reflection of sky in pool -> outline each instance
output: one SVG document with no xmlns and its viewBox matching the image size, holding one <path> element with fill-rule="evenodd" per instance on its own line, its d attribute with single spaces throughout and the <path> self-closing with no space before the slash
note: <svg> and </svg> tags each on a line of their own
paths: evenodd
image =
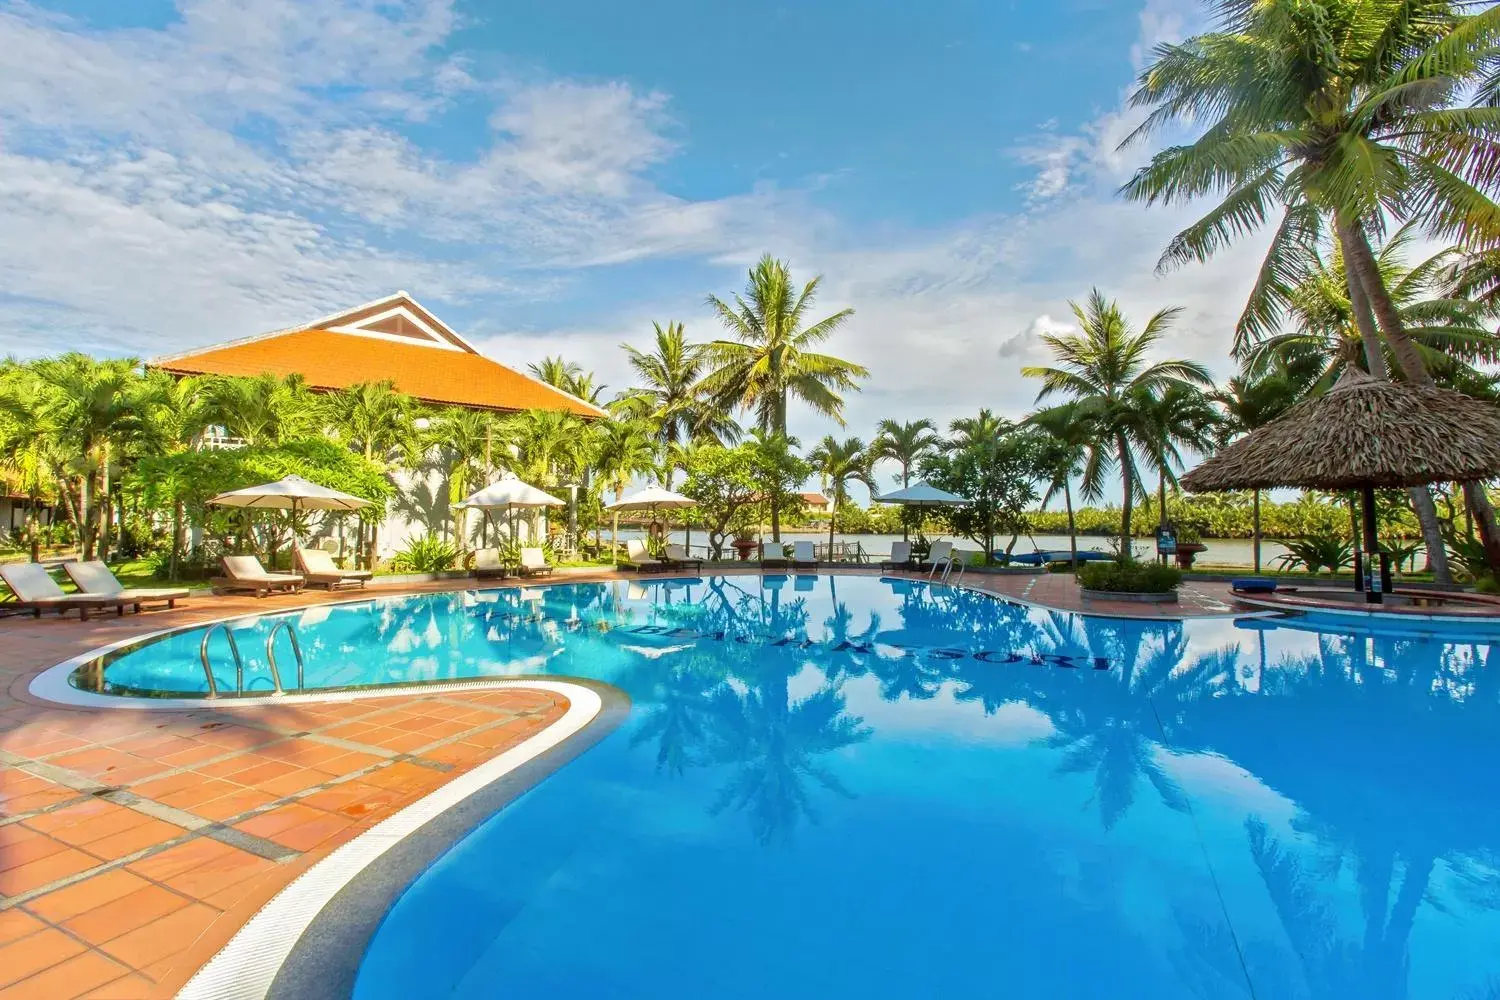
<svg viewBox="0 0 1500 1000">
<path fill-rule="evenodd" d="M 627 690 L 635 705 L 621 729 L 477 830 L 412 885 L 372 941 L 355 994 L 363 1000 L 397 997 L 1221 997 L 1481 1000 L 1500 994 L 1500 653 L 1475 640 L 1323 632 L 1230 620 L 1166 623 L 1091 618 L 1026 609 L 965 592 L 865 578 L 807 578 L 568 586 L 387 601 L 297 614 L 312 686 L 534 672 L 595 677 Z M 191 690 L 201 633 L 191 633 L 111 663 L 110 684 Z M 264 658 L 265 619 L 240 644 Z"/>
</svg>

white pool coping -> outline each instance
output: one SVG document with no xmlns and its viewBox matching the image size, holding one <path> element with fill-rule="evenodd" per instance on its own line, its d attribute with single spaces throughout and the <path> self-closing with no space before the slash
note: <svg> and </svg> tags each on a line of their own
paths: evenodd
<svg viewBox="0 0 1500 1000">
<path fill-rule="evenodd" d="M 282 889 L 269 903 L 258 911 L 216 956 L 198 970 L 177 995 L 182 1000 L 258 1000 L 267 996 L 274 979 L 299 939 L 325 905 L 359 873 L 436 816 L 582 731 L 600 712 L 604 704 L 599 694 L 587 687 L 557 680 L 498 681 L 485 687 L 542 690 L 568 697 L 570 706 L 561 718 L 525 741 L 461 775 L 344 844 Z"/>
</svg>

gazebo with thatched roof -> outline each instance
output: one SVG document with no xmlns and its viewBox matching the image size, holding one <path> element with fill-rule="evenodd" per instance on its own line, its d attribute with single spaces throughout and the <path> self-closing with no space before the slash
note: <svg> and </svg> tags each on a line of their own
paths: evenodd
<svg viewBox="0 0 1500 1000">
<path fill-rule="evenodd" d="M 1327 393 L 1300 402 L 1273 421 L 1233 443 L 1180 479 L 1183 487 L 1192 492 L 1284 487 L 1359 491 L 1362 495 L 1364 551 L 1377 553 L 1374 489 L 1484 480 L 1500 474 L 1500 408 L 1455 391 L 1380 379 L 1350 368 Z M 1382 595 L 1367 561 L 1364 585 L 1368 601 L 1378 603 Z"/>
</svg>

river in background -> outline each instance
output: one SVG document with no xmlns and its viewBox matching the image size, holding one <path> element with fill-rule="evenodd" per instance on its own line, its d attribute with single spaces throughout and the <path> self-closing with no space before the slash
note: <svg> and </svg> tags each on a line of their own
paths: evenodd
<svg viewBox="0 0 1500 1000">
<path fill-rule="evenodd" d="M 1197 564 L 1253 566 L 1252 543 L 1250 539 L 1204 539 L 1207 550 L 1197 556 Z M 890 553 L 892 543 L 901 539 L 899 534 L 836 534 L 833 539 L 837 542 L 859 543 L 871 557 L 884 558 Z M 1019 556 L 1040 549 L 1067 553 L 1070 539 L 1063 535 L 1038 534 L 1019 538 L 1012 553 Z M 1275 541 L 1262 540 L 1262 566 L 1276 569 L 1276 559 L 1288 550 Z M 1078 536 L 1079 551 L 1111 552 L 1110 540 L 1100 536 Z M 827 532 L 782 530 L 783 542 L 802 540 L 827 542 Z M 959 550 L 978 551 L 978 546 L 968 539 L 931 533 L 929 540 L 951 540 Z M 695 555 L 706 554 L 707 536 L 702 530 L 695 530 L 690 541 Z M 1155 554 L 1154 541 L 1138 538 L 1134 543 L 1137 557 L 1149 557 Z M 621 527 L 621 539 L 641 538 L 642 529 Z M 678 543 L 684 542 L 684 531 L 673 530 L 669 540 Z M 997 546 L 1002 551 L 1010 536 L 998 539 Z M 600 536 L 608 539 L 607 527 Z"/>
</svg>

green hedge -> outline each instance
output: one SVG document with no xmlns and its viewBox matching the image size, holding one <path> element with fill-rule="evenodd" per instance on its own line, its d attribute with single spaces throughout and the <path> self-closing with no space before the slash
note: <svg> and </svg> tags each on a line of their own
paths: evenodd
<svg viewBox="0 0 1500 1000">
<path fill-rule="evenodd" d="M 1130 562 L 1113 563 L 1089 563 L 1080 566 L 1075 574 L 1078 581 L 1084 589 L 1121 593 L 1167 593 L 1172 591 L 1181 583 L 1182 573 L 1178 568 L 1150 562 Z"/>
</svg>

